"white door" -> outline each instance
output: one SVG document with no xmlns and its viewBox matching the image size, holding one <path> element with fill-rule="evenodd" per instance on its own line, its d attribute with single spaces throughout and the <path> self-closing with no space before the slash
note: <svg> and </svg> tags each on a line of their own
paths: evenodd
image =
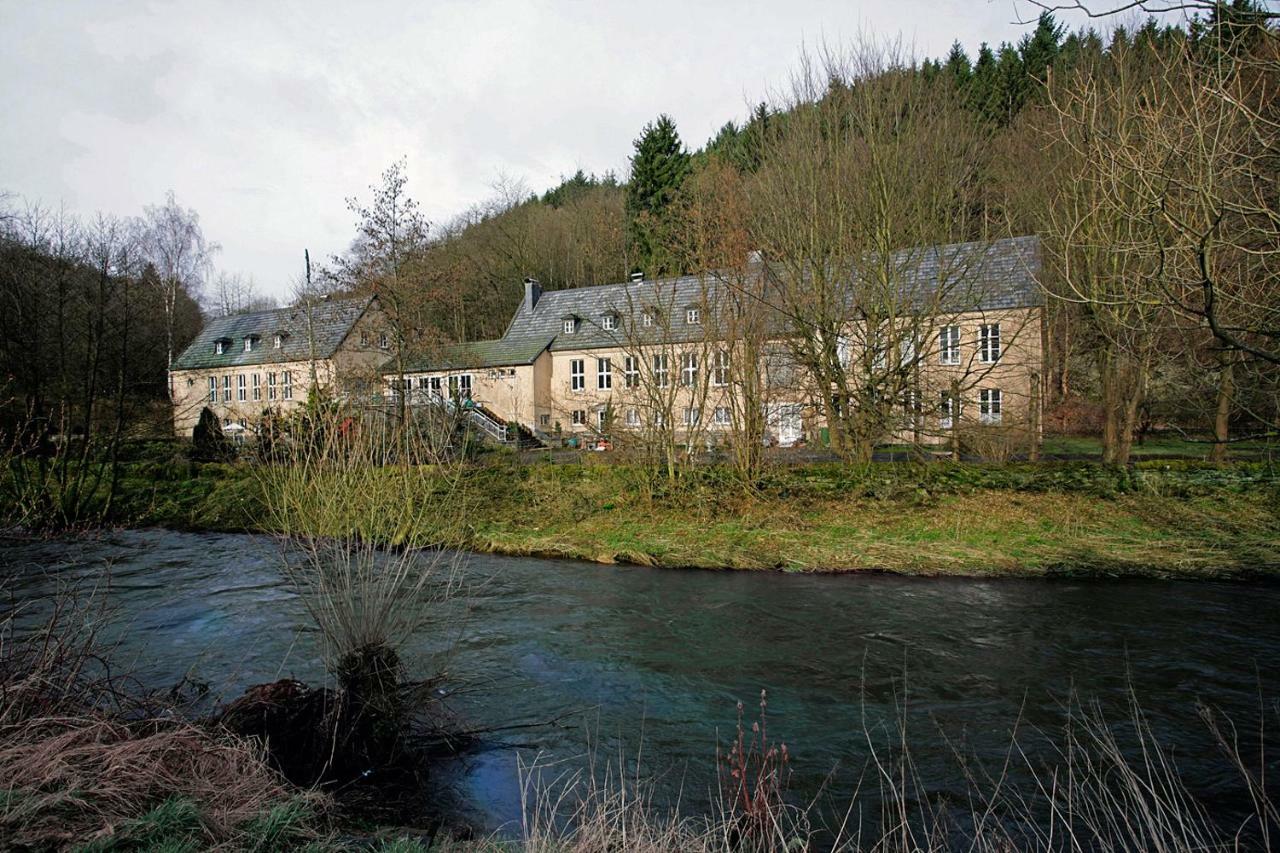
<svg viewBox="0 0 1280 853">
<path fill-rule="evenodd" d="M 770 407 L 767 419 L 770 428 L 777 440 L 778 445 L 782 447 L 791 447 L 801 440 L 803 433 L 802 408 L 797 404 L 783 404 Z"/>
</svg>

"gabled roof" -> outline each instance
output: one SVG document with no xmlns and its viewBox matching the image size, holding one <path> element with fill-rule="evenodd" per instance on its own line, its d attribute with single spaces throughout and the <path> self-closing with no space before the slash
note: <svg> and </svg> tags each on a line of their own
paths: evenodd
<svg viewBox="0 0 1280 853">
<path fill-rule="evenodd" d="M 209 322 L 172 365 L 174 370 L 223 368 L 325 358 L 332 356 L 371 303 L 372 297 L 320 300 L 309 307 L 298 306 L 216 318 Z M 244 352 L 243 340 L 247 337 L 258 337 L 257 344 L 251 352 Z M 230 344 L 222 355 L 215 352 L 216 340 L 229 340 Z M 274 349 L 274 337 L 278 332 L 287 335 L 281 348 Z"/>
<path fill-rule="evenodd" d="M 529 364 L 545 349 L 556 351 L 625 346 L 652 340 L 673 343 L 697 341 L 718 327 L 719 291 L 727 285 L 713 274 L 545 291 L 533 306 L 522 300 L 502 339 L 450 346 L 435 356 L 414 360 L 414 371 Z M 989 311 L 1042 305 L 1044 299 L 1037 278 L 1040 271 L 1040 245 L 1038 236 L 905 249 L 892 254 L 890 262 L 902 299 L 920 306 L 934 306 L 950 312 Z M 636 327 L 643 312 L 655 309 L 663 315 L 650 329 Z M 685 310 L 691 307 L 703 307 L 701 324 L 685 323 Z M 601 318 L 612 313 L 622 318 L 619 329 L 605 330 Z M 563 332 L 565 318 L 580 318 L 573 333 Z M 780 332 L 785 326 L 781 317 L 773 318 Z M 852 281 L 858 274 L 851 269 L 847 277 Z M 756 271 L 763 275 L 766 267 L 757 264 Z M 857 290 L 851 287 L 850 299 L 855 301 Z"/>
</svg>

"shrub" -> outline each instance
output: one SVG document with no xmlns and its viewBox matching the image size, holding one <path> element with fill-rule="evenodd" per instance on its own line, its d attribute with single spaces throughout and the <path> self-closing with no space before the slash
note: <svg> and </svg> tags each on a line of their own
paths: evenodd
<svg viewBox="0 0 1280 853">
<path fill-rule="evenodd" d="M 199 420 L 193 431 L 192 458 L 201 461 L 224 461 L 234 457 L 234 449 L 224 434 L 219 419 L 211 409 L 204 407 L 201 412 Z"/>
</svg>

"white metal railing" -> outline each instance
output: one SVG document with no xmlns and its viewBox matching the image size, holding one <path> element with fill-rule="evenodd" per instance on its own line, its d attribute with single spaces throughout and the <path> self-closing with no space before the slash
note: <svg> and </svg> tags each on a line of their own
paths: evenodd
<svg viewBox="0 0 1280 853">
<path fill-rule="evenodd" d="M 437 394 L 428 389 L 409 389 L 406 402 L 410 405 L 432 405 L 441 406 L 451 414 L 460 410 L 468 422 L 496 441 L 504 444 L 512 441 L 509 428 L 506 424 L 490 416 L 480 409 L 461 404 L 451 398 Z M 393 387 L 388 393 L 392 401 L 399 399 L 399 389 Z"/>
</svg>

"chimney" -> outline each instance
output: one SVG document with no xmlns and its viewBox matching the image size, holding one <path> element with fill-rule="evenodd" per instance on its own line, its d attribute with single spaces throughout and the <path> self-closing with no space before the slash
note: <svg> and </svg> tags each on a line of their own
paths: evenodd
<svg viewBox="0 0 1280 853">
<path fill-rule="evenodd" d="M 644 273 L 641 271 L 631 272 L 630 281 L 633 283 L 638 283 L 644 281 Z"/>
<path fill-rule="evenodd" d="M 524 298 L 524 305 L 527 311 L 532 312 L 541 296 L 542 290 L 540 283 L 535 279 L 531 277 L 525 277 L 524 282 L 525 293 Z"/>
</svg>

